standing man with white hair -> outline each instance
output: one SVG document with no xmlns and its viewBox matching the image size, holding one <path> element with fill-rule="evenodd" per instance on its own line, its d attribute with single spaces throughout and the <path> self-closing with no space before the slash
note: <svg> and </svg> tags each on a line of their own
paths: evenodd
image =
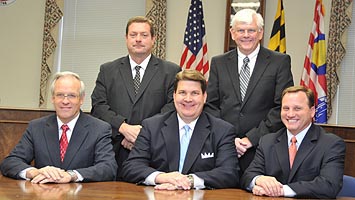
<svg viewBox="0 0 355 200">
<path fill-rule="evenodd" d="M 284 89 L 294 84 L 291 69 L 291 59 L 289 55 L 283 54 L 269 50 L 260 45 L 263 35 L 263 19 L 261 15 L 252 9 L 244 9 L 237 12 L 233 18 L 230 33 L 237 46 L 237 48 L 218 56 L 213 57 L 211 61 L 211 68 L 207 91 L 208 94 L 206 107 L 206 111 L 229 122 L 234 125 L 237 131 L 237 136 L 235 143 L 238 154 L 240 167 L 242 172 L 248 167 L 254 156 L 256 147 L 261 136 L 278 130 L 284 126 L 282 123 L 280 116 L 281 94 Z"/>
</svg>

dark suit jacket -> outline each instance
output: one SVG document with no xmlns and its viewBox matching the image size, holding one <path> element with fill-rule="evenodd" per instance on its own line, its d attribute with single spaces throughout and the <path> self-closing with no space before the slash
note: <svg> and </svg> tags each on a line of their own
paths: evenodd
<svg viewBox="0 0 355 200">
<path fill-rule="evenodd" d="M 181 70 L 179 66 L 173 63 L 161 60 L 152 55 L 143 77 L 137 96 L 134 95 L 133 78 L 128 56 L 120 58 L 102 65 L 96 81 L 96 85 L 91 97 L 92 99 L 92 108 L 91 112 L 93 116 L 97 117 L 111 124 L 114 143 L 114 149 L 116 154 L 116 158 L 118 162 L 118 170 L 120 170 L 122 162 L 127 158 L 129 151 L 121 146 L 123 136 L 118 134 L 118 130 L 123 122 L 134 125 L 141 124 L 143 119 L 150 117 L 158 113 L 174 110 L 173 99 L 173 86 L 176 74 Z"/>
<path fill-rule="evenodd" d="M 56 115 L 52 115 L 31 121 L 20 141 L 11 152 L 4 160 L 1 165 L 1 172 L 6 176 L 19 179 L 19 172 L 31 166 L 32 159 L 34 161 L 34 167 L 39 168 L 47 166 L 54 166 L 66 170 L 77 170 L 84 178 L 83 182 L 96 181 L 110 181 L 115 179 L 117 166 L 114 160 L 114 154 L 111 143 L 111 128 L 107 123 L 81 112 L 72 134 L 65 156 L 63 163 L 60 161 L 59 138 L 58 127 Z"/>
<path fill-rule="evenodd" d="M 207 188 L 216 188 L 239 187 L 238 161 L 236 151 L 234 145 L 235 129 L 228 123 L 203 112 L 198 119 L 191 138 L 182 172 L 182 174 L 194 174 L 203 179 L 204 183 Z M 172 112 L 161 115 L 158 115 L 143 121 L 143 128 L 137 139 L 134 147 L 123 166 L 123 176 L 125 181 L 136 183 L 141 183 L 152 173 L 156 171 L 169 172 L 178 171 L 180 146 L 179 143 L 179 132 L 178 121 L 176 112 Z M 202 158 L 201 154 L 207 153 L 214 154 L 214 156 L 209 158 Z"/>
<path fill-rule="evenodd" d="M 254 177 L 258 175 L 265 175 L 274 177 L 283 184 L 289 185 L 296 193 L 296 197 L 305 198 L 335 198 L 342 186 L 342 181 L 344 168 L 345 148 L 345 144 L 343 140 L 334 134 L 326 133 L 322 127 L 313 124 L 306 134 L 298 150 L 291 171 L 289 165 L 288 146 L 286 128 L 282 129 L 276 133 L 266 135 L 261 138 L 255 157 L 253 161 L 243 175 L 241 180 L 242 188 L 246 189 Z"/>
<path fill-rule="evenodd" d="M 279 53 L 260 46 L 260 51 L 259 51 L 253 72 L 251 76 L 244 101 L 241 100 L 240 87 L 238 68 L 238 57 L 236 48 L 224 54 L 212 58 L 211 63 L 211 67 L 208 84 L 207 95 L 206 111 L 229 122 L 235 126 L 238 137 L 242 138 L 246 136 L 251 142 L 253 146 L 257 146 L 260 137 L 268 133 L 275 132 L 284 126 L 280 118 L 281 95 L 283 90 L 288 87 L 293 85 L 293 79 L 291 71 L 291 60 L 289 55 Z M 240 161 L 242 172 L 249 165 L 254 155 L 255 149 L 250 149 L 247 154 L 241 157 Z"/>
</svg>

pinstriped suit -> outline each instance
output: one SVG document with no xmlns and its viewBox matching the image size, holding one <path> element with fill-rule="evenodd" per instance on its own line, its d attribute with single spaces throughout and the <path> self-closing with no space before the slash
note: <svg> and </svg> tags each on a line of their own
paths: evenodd
<svg viewBox="0 0 355 200">
<path fill-rule="evenodd" d="M 159 59 L 152 55 L 148 64 L 138 91 L 136 96 L 134 92 L 133 80 L 131 68 L 128 56 L 120 58 L 108 63 L 101 65 L 95 88 L 92 94 L 92 107 L 91 114 L 111 124 L 112 128 L 113 144 L 116 155 L 116 159 L 118 163 L 118 172 L 120 172 L 122 163 L 128 157 L 129 151 L 120 144 L 124 137 L 117 132 L 123 122 L 134 125 L 141 124 L 143 119 L 147 118 L 159 113 L 174 110 L 173 99 L 173 86 L 176 74 L 181 70 L 179 66 L 173 63 Z"/>
<path fill-rule="evenodd" d="M 250 140 L 254 147 L 256 147 L 261 136 L 271 132 L 275 132 L 284 126 L 280 117 L 281 93 L 286 88 L 293 85 L 293 79 L 291 71 L 291 60 L 289 55 L 279 53 L 260 46 L 255 66 L 250 78 L 244 101 L 241 100 L 240 86 L 238 68 L 238 57 L 236 48 L 226 53 L 212 58 L 211 63 L 211 68 L 207 91 L 207 98 L 206 111 L 229 122 L 234 125 L 237 131 L 237 135 L 241 138 L 246 137 Z M 240 159 L 240 165 L 242 173 L 247 168 L 254 156 L 255 148 L 251 148 Z"/>
</svg>

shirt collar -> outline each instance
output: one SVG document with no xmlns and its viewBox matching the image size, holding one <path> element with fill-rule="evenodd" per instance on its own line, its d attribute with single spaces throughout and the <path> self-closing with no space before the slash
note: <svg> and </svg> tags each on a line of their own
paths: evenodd
<svg viewBox="0 0 355 200">
<path fill-rule="evenodd" d="M 237 50 L 237 51 L 239 59 L 243 60 L 246 56 L 251 60 L 255 58 L 257 55 L 260 49 L 260 44 L 258 44 L 257 48 L 252 52 L 248 55 L 245 55 L 242 53 L 241 52 L 239 49 L 238 47 Z"/>
<path fill-rule="evenodd" d="M 73 131 L 73 130 L 78 119 L 80 115 L 80 111 L 79 114 L 69 122 L 67 124 L 69 128 L 69 130 Z M 57 120 L 59 131 L 61 128 L 61 127 L 64 123 L 60 120 L 58 116 L 57 115 Z"/>
<path fill-rule="evenodd" d="M 188 124 L 183 121 L 179 115 L 180 114 L 177 114 L 179 129 L 180 130 L 186 125 L 188 125 L 192 131 L 193 132 L 195 126 L 199 117 L 198 117 L 190 123 Z"/>
<path fill-rule="evenodd" d="M 305 136 L 309 129 L 312 124 L 311 122 L 305 129 L 295 135 L 293 135 L 287 128 L 287 132 L 288 144 L 292 143 L 290 142 L 292 137 L 295 136 L 297 141 L 298 147 L 301 144 Z"/>
<path fill-rule="evenodd" d="M 146 69 L 148 64 L 151 57 L 151 54 L 145 58 L 142 63 L 138 64 L 132 59 L 130 55 L 129 54 L 129 59 L 132 72 L 134 69 L 135 71 L 135 66 L 139 65 L 145 72 Z"/>
</svg>

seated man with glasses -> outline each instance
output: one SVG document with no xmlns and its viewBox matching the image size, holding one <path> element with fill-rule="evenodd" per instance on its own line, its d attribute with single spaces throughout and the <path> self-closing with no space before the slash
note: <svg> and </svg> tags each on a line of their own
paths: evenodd
<svg viewBox="0 0 355 200">
<path fill-rule="evenodd" d="M 56 113 L 42 118 L 31 121 L 22 138 L 9 155 L 2 162 L 0 168 L 3 175 L 13 178 L 31 180 L 32 183 L 57 183 L 80 182 L 103 181 L 110 181 L 115 180 L 117 167 L 111 142 L 111 126 L 107 123 L 81 112 L 80 108 L 83 102 L 85 94 L 84 89 L 84 84 L 76 73 L 69 72 L 61 72 L 56 74 L 51 85 L 52 102 L 54 106 Z"/>
</svg>

